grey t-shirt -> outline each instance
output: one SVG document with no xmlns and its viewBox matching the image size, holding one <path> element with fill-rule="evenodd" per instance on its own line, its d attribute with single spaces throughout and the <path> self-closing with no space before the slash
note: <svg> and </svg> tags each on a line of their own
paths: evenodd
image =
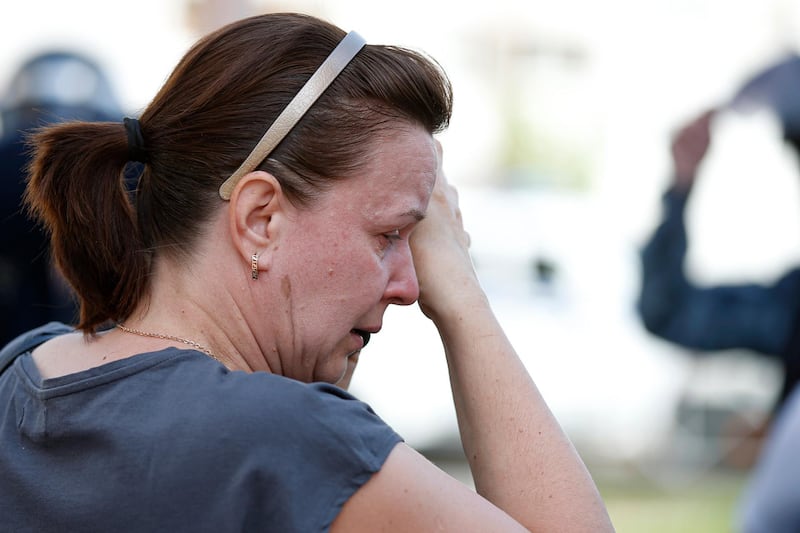
<svg viewBox="0 0 800 533">
<path fill-rule="evenodd" d="M 0 530 L 41 532 L 114 531 L 225 532 L 229 531 L 300 532 L 327 531 L 346 500 L 376 472 L 401 438 L 366 405 L 339 388 L 328 384 L 307 384 L 268 373 L 232 372 L 198 351 L 170 348 L 156 352 L 145 353 L 75 374 L 42 381 L 27 348 L 0 376 Z M 45 340 L 64 327 L 55 325 L 30 334 Z"/>
</svg>

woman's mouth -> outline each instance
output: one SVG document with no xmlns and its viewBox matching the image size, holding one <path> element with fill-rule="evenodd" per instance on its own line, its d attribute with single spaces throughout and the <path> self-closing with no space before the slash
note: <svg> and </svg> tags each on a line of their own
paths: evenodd
<svg viewBox="0 0 800 533">
<path fill-rule="evenodd" d="M 362 349 L 367 345 L 370 339 L 371 334 L 367 331 L 358 329 L 352 329 L 351 332 L 361 337 L 363 342 L 362 347 Z"/>
</svg>

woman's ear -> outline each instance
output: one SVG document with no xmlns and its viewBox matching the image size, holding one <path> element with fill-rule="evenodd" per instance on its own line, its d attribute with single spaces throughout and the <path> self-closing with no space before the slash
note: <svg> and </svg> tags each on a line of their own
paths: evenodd
<svg viewBox="0 0 800 533">
<path fill-rule="evenodd" d="M 269 258 L 266 252 L 278 235 L 279 220 L 286 206 L 286 200 L 279 181 L 271 174 L 263 171 L 255 171 L 243 176 L 231 194 L 229 214 L 230 231 L 234 245 L 246 264 L 250 268 L 255 254 L 259 270 L 266 269 Z"/>
</svg>

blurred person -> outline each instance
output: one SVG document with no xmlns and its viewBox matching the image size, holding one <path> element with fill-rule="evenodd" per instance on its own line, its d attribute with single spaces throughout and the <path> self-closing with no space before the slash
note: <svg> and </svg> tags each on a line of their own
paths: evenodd
<svg viewBox="0 0 800 533">
<path fill-rule="evenodd" d="M 742 86 L 730 103 L 705 111 L 679 130 L 672 141 L 673 181 L 664 196 L 665 216 L 641 254 L 643 279 L 638 305 L 643 322 L 649 331 L 669 341 L 701 352 L 737 348 L 748 349 L 779 361 L 783 369 L 783 381 L 771 415 L 753 436 L 766 439 L 752 457 L 756 462 L 753 476 L 742 500 L 738 529 L 745 533 L 774 533 L 800 531 L 800 493 L 796 489 L 800 463 L 795 456 L 800 443 L 800 390 L 796 385 L 800 376 L 800 267 L 790 269 L 771 285 L 740 285 L 697 287 L 688 280 L 683 269 L 688 244 L 684 220 L 684 212 L 701 164 L 712 142 L 712 125 L 716 114 L 731 110 L 744 111 L 760 106 L 768 106 L 780 120 L 784 141 L 800 157 L 800 98 L 796 95 L 800 84 L 800 58 L 791 55 L 757 74 Z"/>
<path fill-rule="evenodd" d="M 705 111 L 681 128 L 674 137 L 671 147 L 673 179 L 664 196 L 664 216 L 641 253 L 642 281 L 637 308 L 647 331 L 664 339 L 701 353 L 729 349 L 747 349 L 779 361 L 783 370 L 783 382 L 773 409 L 777 411 L 794 388 L 800 378 L 800 267 L 791 269 L 770 285 L 749 284 L 700 287 L 687 278 L 684 267 L 688 244 L 684 218 L 685 209 L 701 165 L 712 141 L 712 123 L 716 115 L 729 109 L 744 110 L 766 105 L 779 117 L 785 141 L 800 157 L 800 98 L 796 95 L 800 84 L 800 58 L 793 55 L 760 72 L 743 85 L 729 104 Z"/>
<path fill-rule="evenodd" d="M 50 234 L 56 263 L 79 297 L 81 317 L 75 329 L 54 322 L 19 337 L 0 352 L 0 456 L 0 517 L 9 530 L 56 531 L 454 531 L 606 532 L 614 530 L 590 474 L 545 403 L 495 317 L 473 269 L 455 191 L 442 173 L 442 150 L 434 135 L 448 125 L 452 103 L 450 83 L 438 65 L 422 54 L 397 47 L 367 44 L 359 37 L 313 17 L 284 13 L 242 19 L 205 37 L 189 50 L 137 121 L 56 124 L 37 133 L 25 201 Z M 345 391 L 369 337 L 379 332 L 387 306 L 415 303 L 438 329 L 446 352 L 460 433 L 477 490 L 457 482 L 414 451 L 366 405 Z M 133 199 L 120 176 L 130 160 L 145 164 Z"/>
<path fill-rule="evenodd" d="M 23 138 L 36 127 L 65 120 L 121 120 L 123 114 L 114 95 L 108 78 L 95 61 L 79 53 L 58 50 L 39 53 L 27 60 L 17 69 L 0 101 L 0 243 L 0 345 L 4 345 L 18 334 L 48 321 L 72 322 L 76 315 L 75 301 L 65 284 L 51 267 L 46 235 L 26 217 L 21 207 L 25 178 L 25 169 L 29 161 Z"/>
<path fill-rule="evenodd" d="M 784 407 L 777 416 L 772 429 L 767 438 L 748 486 L 743 494 L 740 506 L 739 529 L 742 533 L 794 533 L 800 530 L 800 491 L 797 486 L 800 475 L 800 460 L 797 456 L 800 445 L 800 389 L 796 388 L 786 401 Z"/>
</svg>

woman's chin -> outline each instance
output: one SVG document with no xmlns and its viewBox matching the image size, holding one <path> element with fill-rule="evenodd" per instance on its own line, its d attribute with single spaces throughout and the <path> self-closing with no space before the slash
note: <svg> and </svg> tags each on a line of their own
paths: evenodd
<svg viewBox="0 0 800 533">
<path fill-rule="evenodd" d="M 347 390 L 349 386 L 359 359 L 360 351 L 358 351 L 348 356 L 345 360 L 345 367 L 337 380 L 332 383 L 343 389 Z"/>
</svg>

